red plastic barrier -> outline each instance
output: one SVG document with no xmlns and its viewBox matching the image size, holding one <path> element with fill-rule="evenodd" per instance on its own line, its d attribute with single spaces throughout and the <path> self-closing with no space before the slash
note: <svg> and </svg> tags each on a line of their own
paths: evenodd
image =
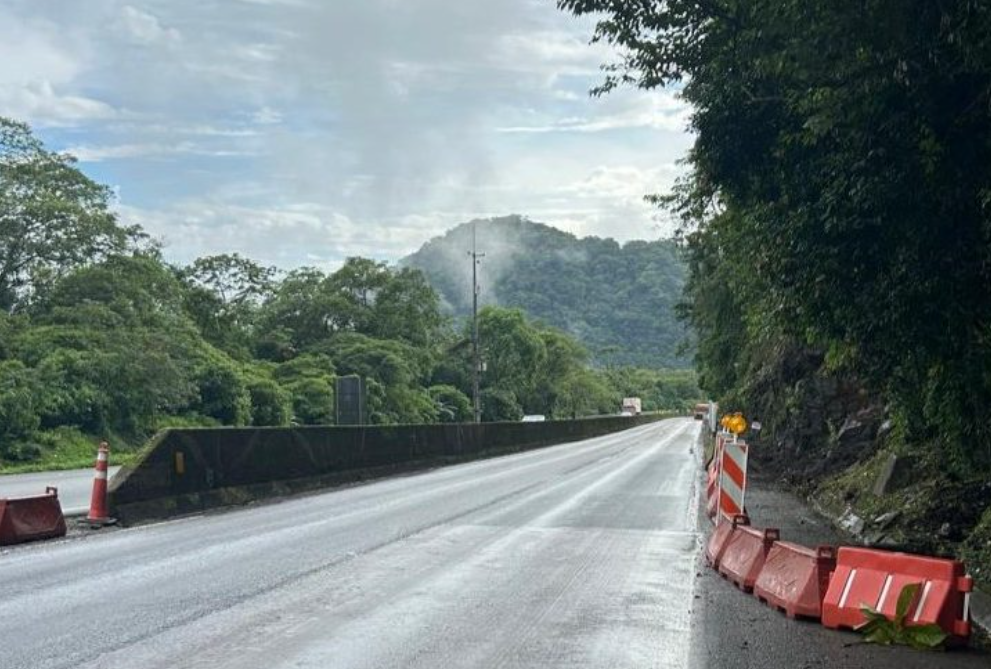
<svg viewBox="0 0 991 669">
<path fill-rule="evenodd" d="M 57 494 L 57 489 L 49 487 L 44 495 L 27 497 L 0 499 L 0 545 L 9 545 L 33 540 L 65 536 L 67 528 Z"/>
<path fill-rule="evenodd" d="M 712 500 L 715 496 L 718 483 L 718 474 L 714 463 L 708 467 L 707 474 L 706 496 L 707 500 Z"/>
<path fill-rule="evenodd" d="M 739 587 L 747 592 L 751 591 L 763 566 L 767 555 L 773 543 L 779 539 L 779 529 L 766 529 L 762 530 L 747 526 L 736 524 L 719 560 L 718 571 Z"/>
<path fill-rule="evenodd" d="M 715 519 L 718 501 L 718 466 L 713 462 L 708 470 L 706 512 L 710 519 Z"/>
<path fill-rule="evenodd" d="M 753 587 L 754 594 L 763 601 L 784 611 L 789 618 L 800 616 L 819 619 L 822 613 L 822 605 L 829 583 L 830 575 L 836 567 L 836 552 L 832 546 L 823 546 L 813 549 L 788 542 L 777 541 L 771 547 Z"/>
<path fill-rule="evenodd" d="M 738 515 L 730 522 L 725 521 L 718 524 L 710 536 L 706 550 L 706 558 L 707 564 L 717 569 L 724 550 L 736 527 L 749 525 L 749 519 L 744 515 Z"/>
<path fill-rule="evenodd" d="M 936 623 L 951 637 L 951 642 L 966 642 L 971 632 L 969 617 L 969 594 L 973 588 L 973 580 L 965 575 L 964 564 L 958 561 L 871 549 L 843 547 L 838 550 L 836 571 L 832 575 L 822 609 L 822 624 L 830 628 L 854 628 L 866 622 L 860 608 L 865 605 L 893 619 L 898 598 L 905 584 L 920 583 L 919 591 L 909 609 L 905 625 Z"/>
</svg>

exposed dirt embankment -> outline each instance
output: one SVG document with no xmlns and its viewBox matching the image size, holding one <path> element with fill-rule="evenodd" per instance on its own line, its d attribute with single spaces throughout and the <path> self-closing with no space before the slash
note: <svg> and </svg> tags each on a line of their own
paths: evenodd
<svg viewBox="0 0 991 669">
<path fill-rule="evenodd" d="M 957 474 L 942 465 L 939 451 L 930 443 L 908 443 L 882 403 L 865 392 L 855 378 L 830 375 L 822 371 L 822 356 L 806 349 L 784 352 L 757 375 L 743 394 L 748 417 L 761 421 L 765 428 L 750 456 L 754 473 L 764 479 L 778 482 L 810 498 L 817 508 L 835 519 L 848 533 L 868 544 L 965 559 L 972 574 L 985 589 L 991 588 L 991 480 L 985 473 Z"/>
</svg>

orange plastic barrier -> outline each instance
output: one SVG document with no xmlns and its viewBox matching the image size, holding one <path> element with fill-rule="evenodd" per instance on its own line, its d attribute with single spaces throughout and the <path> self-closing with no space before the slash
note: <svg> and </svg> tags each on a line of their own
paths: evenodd
<svg viewBox="0 0 991 669">
<path fill-rule="evenodd" d="M 708 476 L 706 492 L 707 496 L 706 507 L 706 513 L 711 520 L 715 518 L 718 500 L 718 466 L 714 463 L 708 468 Z"/>
<path fill-rule="evenodd" d="M 0 545 L 10 545 L 33 540 L 65 536 L 67 528 L 57 494 L 57 488 L 47 487 L 45 495 L 26 497 L 0 499 Z"/>
<path fill-rule="evenodd" d="M 749 520 L 747 516 L 743 515 L 738 515 L 730 522 L 720 522 L 711 534 L 706 549 L 706 558 L 707 564 L 714 568 L 718 568 L 720 560 L 727 544 L 734 530 L 738 525 L 743 526 L 749 525 Z"/>
<path fill-rule="evenodd" d="M 764 564 L 767 555 L 773 543 L 779 539 L 779 529 L 758 529 L 736 523 L 719 559 L 718 572 L 745 591 L 751 591 Z"/>
<path fill-rule="evenodd" d="M 836 567 L 836 552 L 832 546 L 823 546 L 813 549 L 789 542 L 777 541 L 771 547 L 753 587 L 754 595 L 768 604 L 784 611 L 789 618 L 800 616 L 819 619 L 822 613 L 822 603 L 828 587 L 830 576 Z"/>
<path fill-rule="evenodd" d="M 822 625 L 831 628 L 854 628 L 865 622 L 861 607 L 865 605 L 893 619 L 898 598 L 904 586 L 914 583 L 920 584 L 919 592 L 910 607 L 905 623 L 909 625 L 936 623 L 951 637 L 950 642 L 966 642 L 971 632 L 969 617 L 969 595 L 973 588 L 973 580 L 965 574 L 963 563 L 957 561 L 863 548 L 840 547 L 837 556 L 837 567 L 831 578 L 822 609 Z"/>
</svg>

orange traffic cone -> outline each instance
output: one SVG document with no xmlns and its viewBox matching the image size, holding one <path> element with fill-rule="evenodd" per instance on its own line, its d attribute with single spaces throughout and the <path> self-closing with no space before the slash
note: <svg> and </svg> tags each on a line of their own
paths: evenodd
<svg viewBox="0 0 991 669">
<path fill-rule="evenodd" d="M 98 526 L 112 524 L 116 520 L 109 517 L 107 494 L 108 486 L 108 467 L 109 447 L 105 441 L 99 445 L 92 491 L 90 510 L 86 520 L 89 524 Z"/>
</svg>

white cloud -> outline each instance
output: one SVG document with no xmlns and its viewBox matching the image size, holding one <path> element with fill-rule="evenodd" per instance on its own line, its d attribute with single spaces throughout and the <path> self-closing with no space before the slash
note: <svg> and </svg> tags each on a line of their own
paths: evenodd
<svg viewBox="0 0 991 669">
<path fill-rule="evenodd" d="M 27 120 L 37 125 L 48 126 L 75 125 L 83 121 L 108 119 L 116 117 L 118 112 L 104 102 L 90 98 L 57 92 L 50 81 L 43 80 L 22 85 L 12 84 L 0 84 L 0 115 Z"/>
<path fill-rule="evenodd" d="M 159 158 L 170 156 L 234 157 L 255 155 L 251 151 L 233 149 L 213 148 L 200 145 L 193 142 L 181 142 L 176 144 L 151 143 L 135 144 L 127 144 L 108 146 L 81 146 L 71 147 L 65 151 L 76 157 L 79 161 L 92 163 L 115 159 Z"/>
<path fill-rule="evenodd" d="M 607 46 L 587 44 L 592 25 L 559 12 L 548 0 L 364 0 L 357 2 L 290 0 L 203 1 L 199 0 L 90 0 L 86 3 L 7 0 L 0 12 L 0 112 L 59 128 L 41 134 L 54 148 L 70 147 L 87 163 L 103 162 L 120 189 L 123 212 L 169 242 L 168 255 L 181 261 L 233 249 L 288 268 L 307 262 L 333 263 L 356 253 L 394 260 L 454 224 L 476 217 L 516 212 L 582 234 L 614 235 L 621 239 L 657 236 L 656 213 L 641 197 L 668 187 L 672 177 L 665 169 L 688 147 L 687 107 L 670 92 L 623 91 L 595 100 L 586 91 L 601 80 L 599 64 L 613 58 Z"/>
<path fill-rule="evenodd" d="M 138 223 L 163 244 L 166 257 L 174 262 L 187 263 L 201 256 L 229 252 L 237 252 L 262 262 L 288 269 L 304 265 L 313 265 L 327 269 L 334 269 L 348 256 L 359 255 L 378 258 L 395 259 L 417 248 L 432 233 L 434 217 L 412 216 L 391 221 L 388 236 L 383 236 L 381 228 L 371 227 L 329 207 L 313 203 L 299 203 L 268 207 L 250 207 L 220 200 L 191 198 L 163 210 L 154 210 L 122 205 L 117 209 L 127 223 Z"/>
<path fill-rule="evenodd" d="M 86 54 L 80 50 L 72 51 L 72 40 L 61 32 L 56 24 L 43 19 L 27 20 L 0 10 L 0 114 L 44 126 L 56 126 L 71 125 L 81 121 L 112 118 L 117 114 L 110 105 L 94 98 L 71 91 L 71 82 L 79 76 L 86 64 Z"/>
<path fill-rule="evenodd" d="M 150 13 L 126 4 L 122 9 L 116 25 L 120 33 L 133 43 L 144 45 L 170 46 L 181 42 L 181 34 L 177 29 L 164 27 L 158 17 Z"/>
<path fill-rule="evenodd" d="M 255 111 L 252 115 L 252 120 L 255 124 L 264 125 L 271 125 L 280 123 L 283 119 L 283 114 L 277 110 L 267 106 L 265 106 Z"/>
<path fill-rule="evenodd" d="M 653 92 L 642 92 L 632 99 L 626 107 L 610 111 L 607 104 L 600 105 L 602 113 L 595 115 L 551 119 L 545 123 L 534 125 L 521 125 L 501 127 L 500 131 L 506 133 L 530 133 L 534 134 L 558 132 L 589 133 L 638 128 L 648 128 L 671 132 L 687 132 L 691 111 L 688 105 L 677 98 L 672 91 L 661 90 Z"/>
</svg>

